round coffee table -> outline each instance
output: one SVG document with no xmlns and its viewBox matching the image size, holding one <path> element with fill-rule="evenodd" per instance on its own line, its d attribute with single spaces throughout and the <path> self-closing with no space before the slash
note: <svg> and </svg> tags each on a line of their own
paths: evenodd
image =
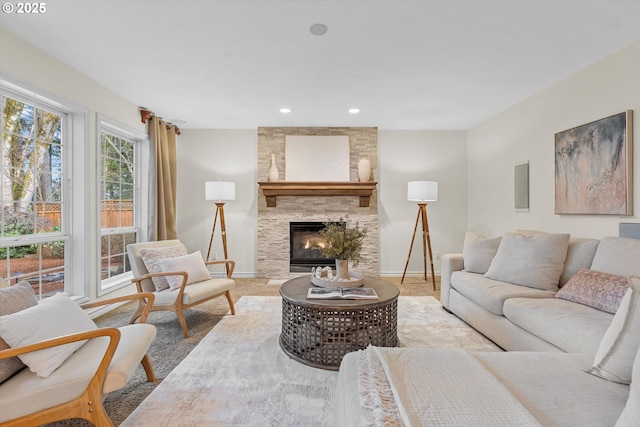
<svg viewBox="0 0 640 427">
<path fill-rule="evenodd" d="M 343 357 L 347 353 L 365 348 L 369 345 L 388 347 L 398 346 L 397 331 L 397 299 L 399 295 L 398 287 L 381 279 L 365 277 L 363 287 L 374 288 L 379 298 L 374 300 L 335 300 L 307 299 L 307 290 L 314 286 L 311 282 L 311 276 L 303 276 L 287 281 L 281 286 L 280 293 L 282 297 L 282 329 L 280 337 L 280 346 L 287 355 L 300 362 L 315 367 L 333 370 L 338 370 Z"/>
</svg>

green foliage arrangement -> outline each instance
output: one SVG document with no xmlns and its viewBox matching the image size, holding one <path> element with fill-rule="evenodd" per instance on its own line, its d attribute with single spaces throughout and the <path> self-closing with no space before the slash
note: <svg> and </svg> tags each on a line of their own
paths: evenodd
<svg viewBox="0 0 640 427">
<path fill-rule="evenodd" d="M 357 221 L 354 226 L 350 226 L 350 222 L 347 216 L 340 218 L 338 222 L 330 222 L 324 223 L 325 228 L 320 231 L 320 236 L 324 239 L 327 244 L 322 251 L 324 256 L 328 258 L 334 258 L 340 260 L 348 260 L 354 265 L 364 261 L 361 255 L 364 240 L 367 234 L 367 228 L 359 226 Z"/>
</svg>

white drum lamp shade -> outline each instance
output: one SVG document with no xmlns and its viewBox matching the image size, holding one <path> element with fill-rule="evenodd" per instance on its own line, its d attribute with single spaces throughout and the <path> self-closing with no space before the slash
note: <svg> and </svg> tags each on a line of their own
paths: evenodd
<svg viewBox="0 0 640 427">
<path fill-rule="evenodd" d="M 412 181 L 408 182 L 407 193 L 407 200 L 410 201 L 424 202 L 437 201 L 438 199 L 438 182 L 434 181 Z"/>
<path fill-rule="evenodd" d="M 235 183 L 233 182 L 211 181 L 213 182 L 205 182 L 205 200 L 227 201 L 235 200 Z"/>
</svg>

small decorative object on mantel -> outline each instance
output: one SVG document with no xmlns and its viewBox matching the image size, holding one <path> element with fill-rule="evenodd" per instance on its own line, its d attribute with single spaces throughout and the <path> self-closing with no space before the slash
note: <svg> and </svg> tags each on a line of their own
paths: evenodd
<svg viewBox="0 0 640 427">
<path fill-rule="evenodd" d="M 271 164 L 268 176 L 268 181 L 271 182 L 278 182 L 279 180 L 279 172 L 276 163 L 275 154 L 272 154 L 271 160 Z"/>
<path fill-rule="evenodd" d="M 331 222 L 325 223 L 325 228 L 320 231 L 320 237 L 326 242 L 326 246 L 322 250 L 323 255 L 328 258 L 335 258 L 336 262 L 336 275 L 339 279 L 350 280 L 351 276 L 349 272 L 349 263 L 355 266 L 359 263 L 365 261 L 361 254 L 364 241 L 367 234 L 367 228 L 359 226 L 357 221 L 354 226 L 350 227 L 348 216 L 340 218 L 338 222 Z"/>
<path fill-rule="evenodd" d="M 369 182 L 371 177 L 371 163 L 369 157 L 364 157 L 359 160 L 357 167 L 358 177 L 360 182 Z"/>
</svg>

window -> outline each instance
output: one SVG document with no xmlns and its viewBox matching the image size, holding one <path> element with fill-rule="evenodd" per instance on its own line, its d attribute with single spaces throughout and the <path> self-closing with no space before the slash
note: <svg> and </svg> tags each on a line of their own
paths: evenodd
<svg viewBox="0 0 640 427">
<path fill-rule="evenodd" d="M 100 236 L 100 292 L 128 282 L 131 270 L 126 251 L 126 246 L 137 241 L 140 231 L 139 227 L 141 211 L 139 207 L 139 162 L 142 139 L 131 132 L 104 119 L 99 117 L 99 134 Z"/>
<path fill-rule="evenodd" d="M 22 280 L 29 280 L 40 300 L 57 292 L 66 290 L 65 281 L 69 236 L 67 225 L 68 208 L 65 170 L 69 120 L 69 113 L 27 98 L 21 99 L 2 94 L 2 137 L 0 175 L 1 194 L 0 201 L 0 276 L 7 278 L 10 285 Z"/>
</svg>

